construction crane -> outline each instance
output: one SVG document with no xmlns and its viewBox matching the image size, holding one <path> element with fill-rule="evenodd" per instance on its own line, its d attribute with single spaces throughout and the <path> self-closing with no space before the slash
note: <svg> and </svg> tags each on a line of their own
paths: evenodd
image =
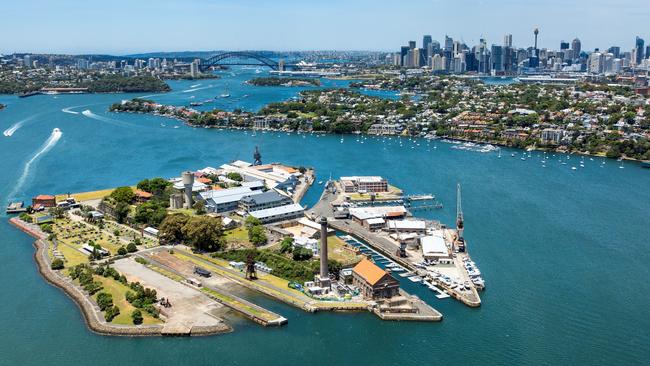
<svg viewBox="0 0 650 366">
<path fill-rule="evenodd" d="M 456 222 L 457 236 L 456 241 L 457 247 L 460 252 L 465 252 L 465 244 L 463 236 L 464 223 L 464 219 L 462 210 L 461 197 L 461 187 L 459 183 L 457 186 L 457 215 Z"/>
</svg>

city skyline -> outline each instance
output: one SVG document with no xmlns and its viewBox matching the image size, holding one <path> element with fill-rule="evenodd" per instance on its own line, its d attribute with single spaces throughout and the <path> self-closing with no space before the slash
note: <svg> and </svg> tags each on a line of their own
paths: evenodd
<svg viewBox="0 0 650 366">
<path fill-rule="evenodd" d="M 585 52 L 616 46 L 626 49 L 634 47 L 635 37 L 650 38 L 640 26 L 650 13 L 642 0 L 626 0 L 613 4 L 608 2 L 579 0 L 569 4 L 554 0 L 539 4 L 521 4 L 512 0 L 484 1 L 463 1 L 453 4 L 440 1 L 415 1 L 408 5 L 360 0 L 350 4 L 339 0 L 324 3 L 306 4 L 293 0 L 284 0 L 271 4 L 250 0 L 237 3 L 211 2 L 205 0 L 148 2 L 130 3 L 124 0 L 117 0 L 109 5 L 90 5 L 77 0 L 70 0 L 53 4 L 39 0 L 28 0 L 19 4 L 11 3 L 4 6 L 5 29 L 8 35 L 0 46 L 0 53 L 96 53 L 125 54 L 143 52 L 228 49 L 234 50 L 255 49 L 284 51 L 291 50 L 351 50 L 390 51 L 409 40 L 421 41 L 424 34 L 430 34 L 435 41 L 443 42 L 445 34 L 471 45 L 484 38 L 488 44 L 501 44 L 505 34 L 513 34 L 513 46 L 525 48 L 533 45 L 533 28 L 540 28 L 539 48 L 558 49 L 561 41 L 569 42 L 576 37 L 581 39 Z M 30 9 L 29 17 L 25 17 L 25 9 Z M 231 29 L 238 29 L 235 37 Z"/>
</svg>

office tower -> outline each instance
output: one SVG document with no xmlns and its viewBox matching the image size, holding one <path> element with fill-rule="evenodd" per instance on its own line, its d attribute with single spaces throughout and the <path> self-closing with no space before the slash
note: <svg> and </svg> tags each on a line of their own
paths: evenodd
<svg viewBox="0 0 650 366">
<path fill-rule="evenodd" d="M 416 42 L 414 41 L 409 41 L 409 49 L 413 50 L 414 49 L 416 48 Z"/>
<path fill-rule="evenodd" d="M 446 35 L 445 34 L 444 51 L 449 51 L 451 52 L 453 48 L 453 44 L 454 44 L 453 38 L 449 37 Z"/>
<path fill-rule="evenodd" d="M 560 50 L 568 50 L 570 47 L 569 43 L 564 41 L 563 39 L 560 44 Z"/>
<path fill-rule="evenodd" d="M 431 47 L 434 53 L 439 53 L 441 49 L 441 46 L 439 42 L 435 40 L 431 42 Z"/>
<path fill-rule="evenodd" d="M 194 60 L 190 65 L 190 74 L 192 78 L 196 78 L 198 76 L 199 72 L 199 64 L 197 60 Z"/>
<path fill-rule="evenodd" d="M 573 51 L 574 58 L 576 59 L 580 58 L 581 48 L 581 41 L 577 38 L 575 38 L 572 42 L 571 48 Z"/>
<path fill-rule="evenodd" d="M 612 54 L 615 58 L 619 58 L 620 54 L 620 47 L 616 46 L 611 46 L 607 51 L 607 52 Z"/>
<path fill-rule="evenodd" d="M 504 47 L 512 47 L 512 34 L 506 34 L 504 37 Z"/>
<path fill-rule="evenodd" d="M 408 65 L 405 60 L 406 60 L 409 51 L 409 47 L 407 46 L 402 46 L 400 50 L 400 66 L 408 66 Z"/>
<path fill-rule="evenodd" d="M 645 56 L 646 58 L 650 58 L 650 45 L 649 45 L 647 46 L 646 47 L 645 52 Z"/>
<path fill-rule="evenodd" d="M 505 71 L 504 69 L 503 48 L 502 46 L 492 45 L 491 50 L 491 68 L 493 72 L 497 73 L 501 73 Z"/>
<path fill-rule="evenodd" d="M 430 49 L 430 46 L 432 42 L 432 38 L 431 35 L 424 35 L 423 38 L 423 42 L 422 47 L 425 51 L 425 52 L 424 56 L 426 60 L 431 54 L 429 53 Z"/>
<path fill-rule="evenodd" d="M 636 57 L 635 62 L 636 60 L 636 65 L 640 65 L 645 57 L 644 56 L 644 40 L 641 38 L 637 36 L 636 38 L 635 47 L 636 53 Z"/>
<path fill-rule="evenodd" d="M 589 67 L 589 72 L 596 74 L 601 74 L 604 70 L 604 56 L 602 53 L 598 52 L 594 52 L 589 55 L 588 63 Z"/>
</svg>

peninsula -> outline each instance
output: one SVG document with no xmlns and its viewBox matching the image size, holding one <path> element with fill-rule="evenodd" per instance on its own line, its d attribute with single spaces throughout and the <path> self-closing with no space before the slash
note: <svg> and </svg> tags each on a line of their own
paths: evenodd
<svg viewBox="0 0 650 366">
<path fill-rule="evenodd" d="M 473 79 L 450 76 L 414 76 L 403 79 L 388 74 L 375 80 L 367 80 L 352 85 L 370 90 L 401 89 L 401 98 L 396 100 L 366 95 L 362 90 L 328 89 L 302 91 L 297 101 L 293 100 L 270 104 L 256 112 L 212 110 L 200 111 L 189 108 L 162 105 L 150 100 L 137 99 L 114 104 L 110 107 L 110 111 L 152 113 L 181 120 L 195 127 L 266 129 L 340 134 L 355 133 L 384 136 L 443 138 L 527 149 L 534 149 L 639 160 L 650 160 L 650 110 L 645 103 L 645 98 L 635 93 L 629 88 L 596 83 L 581 83 L 574 85 L 542 85 L 532 84 L 488 85 Z"/>
<path fill-rule="evenodd" d="M 245 288 L 310 312 L 323 311 L 370 311 L 385 320 L 441 321 L 442 315 L 423 301 L 401 289 L 398 280 L 392 276 L 403 261 L 390 254 L 381 257 L 393 264 L 387 268 L 349 237 L 338 237 L 334 231 L 340 224 L 331 213 L 307 214 L 298 202 L 313 183 L 315 171 L 302 167 L 261 163 L 261 154 L 256 150 L 253 164 L 240 161 L 183 173 L 179 177 L 146 179 L 133 186 L 68 195 L 39 195 L 10 223 L 36 238 L 36 263 L 46 280 L 66 292 L 79 305 L 90 328 L 98 333 L 116 335 L 202 335 L 232 331 L 228 319 L 234 312 L 264 326 L 280 326 L 288 322 L 285 317 L 237 295 Z"/>
</svg>

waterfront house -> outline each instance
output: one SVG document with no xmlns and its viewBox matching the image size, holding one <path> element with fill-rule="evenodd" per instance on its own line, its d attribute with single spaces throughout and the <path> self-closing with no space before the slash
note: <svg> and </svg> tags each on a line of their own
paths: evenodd
<svg viewBox="0 0 650 366">
<path fill-rule="evenodd" d="M 37 206 L 38 207 L 44 207 L 42 208 L 55 207 L 56 205 L 56 201 L 55 196 L 51 195 L 48 195 L 42 194 L 37 196 L 32 199 L 32 206 L 35 210 Z"/>
</svg>

